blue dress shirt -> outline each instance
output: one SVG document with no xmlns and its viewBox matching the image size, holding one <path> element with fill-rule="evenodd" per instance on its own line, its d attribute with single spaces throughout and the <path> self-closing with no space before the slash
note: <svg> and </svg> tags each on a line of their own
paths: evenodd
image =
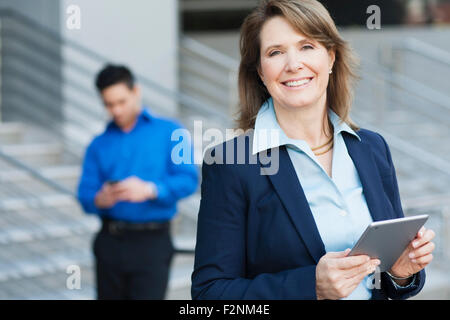
<svg viewBox="0 0 450 320">
<path fill-rule="evenodd" d="M 94 139 L 87 149 L 83 165 L 83 170 L 78 189 L 78 198 L 84 210 L 88 213 L 92 213 L 117 220 L 133 222 L 142 222 L 153 221 L 160 222 L 169 220 L 176 214 L 176 201 L 191 194 L 196 190 L 198 183 L 198 172 L 191 155 L 191 162 L 176 164 L 172 161 L 171 155 L 174 148 L 180 141 L 171 141 L 173 131 L 183 127 L 172 120 L 156 117 L 144 108 L 140 114 L 134 127 L 130 132 L 124 132 L 113 122 L 109 123 L 105 131 Z M 131 176 L 135 176 L 145 181 L 152 182 L 156 185 L 158 195 L 156 199 L 137 203 L 132 203 L 124 201 L 118 203 L 110 209 L 100 209 L 95 206 L 94 201 L 95 196 L 105 182 L 111 180 L 123 180 Z M 191 149 L 190 155 L 194 154 L 189 141 L 188 145 Z M 186 140 L 181 142 L 186 146 Z"/>
<path fill-rule="evenodd" d="M 353 162 L 348 153 L 341 132 L 345 131 L 354 135 L 360 140 L 359 136 L 331 110 L 327 113 L 334 128 L 334 141 L 332 163 L 332 177 L 330 178 L 319 162 L 308 144 L 303 140 L 290 139 L 283 131 L 277 121 L 273 104 L 272 98 L 269 98 L 259 111 L 256 119 L 254 139 L 252 153 L 254 154 L 267 149 L 285 145 L 312 212 L 326 251 L 343 251 L 348 248 L 352 248 L 366 228 L 373 221 L 368 208 L 359 176 Z M 370 299 L 372 295 L 371 290 L 367 285 L 371 279 L 367 276 L 350 295 L 347 299 Z M 275 135 L 266 134 L 272 130 L 279 133 Z M 268 130 L 261 134 L 262 130 Z"/>
</svg>

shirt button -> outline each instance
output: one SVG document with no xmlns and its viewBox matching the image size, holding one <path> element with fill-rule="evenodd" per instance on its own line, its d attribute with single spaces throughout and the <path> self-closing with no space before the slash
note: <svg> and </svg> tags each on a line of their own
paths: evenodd
<svg viewBox="0 0 450 320">
<path fill-rule="evenodd" d="M 344 217 L 347 216 L 347 212 L 345 210 L 341 210 L 340 209 L 339 214 Z"/>
</svg>

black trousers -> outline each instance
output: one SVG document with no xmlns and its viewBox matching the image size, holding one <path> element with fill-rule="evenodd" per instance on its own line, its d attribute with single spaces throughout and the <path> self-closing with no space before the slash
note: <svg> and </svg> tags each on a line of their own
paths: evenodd
<svg viewBox="0 0 450 320">
<path fill-rule="evenodd" d="M 111 233 L 103 227 L 94 239 L 93 249 L 96 260 L 97 299 L 102 300 L 119 300 L 156 299 L 160 300 L 164 299 L 168 283 L 170 266 L 174 251 L 169 228 L 157 230 L 135 231 L 123 231 L 117 234 Z"/>
</svg>

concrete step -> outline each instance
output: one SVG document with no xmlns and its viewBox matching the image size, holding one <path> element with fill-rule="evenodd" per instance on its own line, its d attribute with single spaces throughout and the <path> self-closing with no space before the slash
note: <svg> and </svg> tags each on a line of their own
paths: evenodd
<svg viewBox="0 0 450 320">
<path fill-rule="evenodd" d="M 58 165 L 60 166 L 40 167 L 37 171 L 45 177 L 56 181 L 69 179 L 78 180 L 81 172 L 81 168 L 77 165 Z M 27 182 L 35 178 L 28 173 L 20 169 L 13 169 L 9 170 L 0 170 L 0 182 L 10 182 L 14 183 L 19 182 Z"/>
<path fill-rule="evenodd" d="M 196 76 L 186 75 L 180 80 L 180 90 L 195 99 L 201 101 L 212 108 L 219 111 L 223 113 L 228 113 L 227 108 L 228 110 L 229 105 L 227 92 L 215 86 L 210 84 L 206 81 L 195 77 Z"/>
<path fill-rule="evenodd" d="M 99 224 L 99 219 L 94 215 L 88 215 L 84 213 L 77 200 L 71 196 L 52 192 L 39 195 L 31 194 L 23 194 L 19 196 L 11 197 L 4 193 L 0 185 L 0 224 L 3 227 L 0 230 L 0 244 L 7 244 L 17 242 L 24 242 L 47 238 L 60 238 L 66 235 L 90 233 L 98 228 Z M 177 235 L 184 239 L 181 246 L 183 250 L 192 250 L 194 246 L 191 239 L 195 239 L 196 225 L 196 216 L 198 212 L 198 204 L 196 204 L 196 196 L 184 201 L 178 206 L 179 212 L 174 220 L 172 224 L 172 234 Z"/>
<path fill-rule="evenodd" d="M 0 248 L 4 245 L 23 243 L 24 244 L 38 241 L 51 239 L 56 240 L 79 235 L 89 236 L 100 229 L 101 225 L 100 220 L 94 216 L 89 216 L 79 212 L 78 215 L 64 213 L 60 210 L 53 210 L 53 212 L 46 212 L 46 210 L 29 210 L 18 212 L 4 212 L 0 217 L 0 224 L 2 227 L 0 230 Z M 174 246 L 178 249 L 185 251 L 193 251 L 195 248 L 196 234 L 196 226 L 189 221 L 180 221 L 178 228 L 173 227 L 172 232 L 174 240 Z M 8 247 L 2 247 L 6 250 Z"/>
<path fill-rule="evenodd" d="M 184 47 L 180 56 L 180 77 L 181 79 L 187 74 L 195 75 L 197 77 L 204 80 L 209 81 L 215 86 L 225 88 L 229 86 L 230 82 L 228 78 L 228 70 L 212 62 L 203 60 L 202 58 L 197 56 Z"/>
<path fill-rule="evenodd" d="M 79 165 L 56 165 L 54 166 L 38 168 L 37 172 L 48 179 L 56 182 L 68 189 L 75 192 L 78 186 L 81 169 Z M 42 185 L 42 183 L 29 173 L 20 169 L 10 167 L 9 169 L 0 169 L 0 183 L 13 184 L 28 190 L 39 191 L 39 188 L 36 188 L 37 185 Z"/>
<path fill-rule="evenodd" d="M 443 122 L 437 122 L 436 120 L 425 115 L 419 111 L 423 108 L 428 109 L 442 118 L 445 116 L 445 112 L 438 112 L 431 107 L 427 106 L 422 103 L 402 101 L 407 99 L 414 100 L 413 97 L 402 97 L 396 104 L 396 109 L 388 108 L 386 109 L 382 118 L 368 108 L 362 108 L 358 111 L 355 110 L 354 115 L 366 122 L 375 126 L 381 130 L 388 132 L 405 141 L 414 141 L 414 145 L 422 150 L 427 151 L 440 158 L 450 163 L 450 145 L 442 143 L 450 133 L 450 128 L 447 121 Z M 365 97 L 359 97 L 356 101 L 363 101 Z M 411 108 L 415 103 L 417 110 Z M 450 117 L 450 113 L 447 109 L 447 116 Z"/>
<path fill-rule="evenodd" d="M 37 197 L 51 195 L 55 193 L 55 189 L 47 184 L 40 181 L 36 179 L 25 182 L 15 183 L 11 183 L 11 182 L 0 185 L 0 201 L 4 199 L 9 199 L 13 197 Z"/>
<path fill-rule="evenodd" d="M 86 246 L 86 241 L 82 241 L 85 245 L 81 247 L 80 239 L 77 239 L 78 245 L 76 249 L 67 247 L 65 251 L 60 247 L 58 251 L 53 250 L 52 254 L 46 256 L 39 251 L 40 255 L 35 255 L 28 259 L 21 259 L 21 257 L 14 256 L 10 253 L 7 257 L 9 261 L 5 259 L 4 254 L 0 253 L 0 299 L 95 299 L 95 285 L 94 262 L 90 247 Z M 175 255 L 171 265 L 167 295 L 171 296 L 172 292 L 176 292 L 190 290 L 190 278 L 193 268 L 193 255 Z M 66 282 L 68 277 L 67 268 L 70 265 L 78 265 L 81 270 L 81 289 L 70 290 L 66 286 Z"/>
<path fill-rule="evenodd" d="M 190 196 L 181 200 L 178 202 L 178 206 L 183 213 L 185 215 L 191 219 L 195 221 L 197 220 L 198 213 L 200 205 L 201 196 L 200 191 L 198 191 Z"/>
<path fill-rule="evenodd" d="M 89 249 L 91 245 L 92 236 L 88 237 L 84 235 L 77 235 L 75 236 L 67 236 L 57 241 L 50 239 L 24 243 L 13 243 L 8 245 L 8 250 L 0 250 L 0 282 L 14 279 L 29 278 L 45 274 L 54 273 L 60 270 L 65 270 L 70 265 L 86 266 L 91 264 L 92 257 Z"/>
<path fill-rule="evenodd" d="M 55 143 L 32 143 L 28 144 L 24 144 L 4 145 L 0 147 L 0 152 L 4 153 L 9 156 L 14 158 L 32 167 L 48 165 L 53 165 L 61 163 L 63 159 L 63 148 L 61 144 Z"/>
<path fill-rule="evenodd" d="M 416 296 L 411 298 L 411 300 L 450 300 L 450 277 L 448 273 L 448 266 L 447 268 L 441 265 L 434 265 L 433 262 L 426 268 L 426 280 L 425 285 L 421 292 Z"/>
<path fill-rule="evenodd" d="M 60 270 L 54 273 L 47 274 L 29 278 L 15 279 L 7 281 L 1 283 L 0 290 L 0 299 L 5 300 L 17 299 L 36 300 L 64 300 L 68 299 L 73 300 L 89 300 L 95 298 L 95 280 L 91 271 L 91 267 L 80 266 L 81 280 L 81 285 L 80 289 L 68 289 L 66 283 L 70 274 L 66 273 L 67 270 Z"/>
<path fill-rule="evenodd" d="M 172 262 L 171 267 L 168 289 L 166 295 L 166 299 L 185 299 L 190 300 L 191 276 L 193 271 L 194 261 L 194 255 L 182 255 L 180 254 L 175 256 Z M 190 294 L 185 294 L 187 292 Z"/>
<path fill-rule="evenodd" d="M 4 123 L 0 123 L 0 145 L 7 144 L 15 143 L 19 143 L 21 142 L 23 137 L 24 129 L 23 125 L 21 123 L 11 122 L 2 122 Z"/>
<path fill-rule="evenodd" d="M 53 207 L 66 207 L 71 206 L 78 207 L 78 203 L 72 196 L 68 195 L 53 193 L 54 194 L 43 195 L 38 197 L 34 196 L 20 197 L 0 198 L 0 211 L 17 211 L 31 209 L 47 209 Z"/>
<path fill-rule="evenodd" d="M 0 231 L 0 249 L 2 245 L 7 245 L 19 243 L 27 243 L 49 239 L 56 240 L 72 236 L 81 235 L 88 236 L 100 229 L 100 224 L 97 218 L 85 216 L 81 216 L 77 219 L 71 218 L 64 221 L 54 221 L 42 216 L 38 223 L 32 223 L 23 216 L 19 217 L 8 219 L 16 224 L 13 225 L 12 223 L 3 227 Z M 5 223 L 5 217 L 1 217 L 1 224 Z M 6 250 L 6 246 L 2 248 Z"/>
<path fill-rule="evenodd" d="M 78 201 L 73 196 L 64 194 L 56 193 L 54 190 L 52 193 L 40 195 L 24 193 L 16 196 L 10 196 L 1 193 L 1 188 L 0 191 L 0 210 L 5 211 L 17 211 L 31 209 L 66 208 L 75 208 L 80 211 L 80 206 Z M 198 213 L 199 203 L 199 196 L 195 195 L 185 200 L 181 201 L 178 206 L 179 211 L 178 216 L 180 215 L 188 217 L 195 222 Z"/>
</svg>

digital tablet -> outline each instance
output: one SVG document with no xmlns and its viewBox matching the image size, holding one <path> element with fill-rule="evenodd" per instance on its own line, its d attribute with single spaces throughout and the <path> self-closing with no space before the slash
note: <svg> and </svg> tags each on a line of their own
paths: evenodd
<svg viewBox="0 0 450 320">
<path fill-rule="evenodd" d="M 409 217 L 373 222 L 366 229 L 358 241 L 349 254 L 350 255 L 359 255 L 364 254 L 373 258 L 377 258 L 382 262 L 379 266 L 381 273 L 389 270 L 400 256 L 409 243 L 415 238 L 418 232 L 428 219 L 429 215 L 417 215 Z"/>
</svg>

